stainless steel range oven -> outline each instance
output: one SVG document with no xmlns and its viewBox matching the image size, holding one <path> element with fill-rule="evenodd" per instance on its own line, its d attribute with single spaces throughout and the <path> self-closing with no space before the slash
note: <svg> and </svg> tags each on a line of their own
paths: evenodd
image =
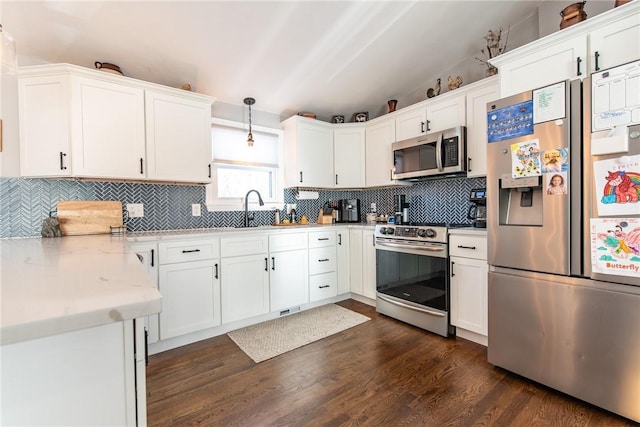
<svg viewBox="0 0 640 427">
<path fill-rule="evenodd" d="M 446 337 L 456 332 L 450 324 L 449 311 L 449 284 L 447 230 L 446 226 L 435 226 L 429 225 L 421 226 L 384 224 L 376 226 L 375 233 L 376 253 L 377 291 L 376 308 L 378 312 Z"/>
</svg>

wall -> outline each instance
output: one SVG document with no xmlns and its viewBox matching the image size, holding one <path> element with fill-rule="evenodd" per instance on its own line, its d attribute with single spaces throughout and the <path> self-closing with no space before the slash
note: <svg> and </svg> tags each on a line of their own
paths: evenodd
<svg viewBox="0 0 640 427">
<path fill-rule="evenodd" d="M 207 212 L 205 208 L 205 189 L 201 186 L 147 184 L 44 179 L 10 178 L 0 178 L 0 238 L 40 236 L 42 220 L 48 216 L 50 211 L 54 211 L 58 200 L 119 200 L 125 205 L 129 203 L 144 203 L 145 217 L 128 219 L 127 231 L 171 230 L 237 226 L 243 223 L 243 212 Z M 451 178 L 418 183 L 408 187 L 345 191 L 321 190 L 319 200 L 296 200 L 294 189 L 285 189 L 285 203 L 296 203 L 299 216 L 305 215 L 314 223 L 322 204 L 330 199 L 360 198 L 362 207 L 361 220 L 365 221 L 365 214 L 371 203 L 376 202 L 378 213 L 393 214 L 393 196 L 404 193 L 410 205 L 410 220 L 418 222 L 443 222 L 468 223 L 466 216 L 470 189 L 485 186 L 485 179 Z M 256 211 L 254 225 L 270 225 L 273 221 L 274 213 L 270 211 Z M 200 203 L 203 207 L 202 217 L 191 216 L 192 203 Z"/>
</svg>

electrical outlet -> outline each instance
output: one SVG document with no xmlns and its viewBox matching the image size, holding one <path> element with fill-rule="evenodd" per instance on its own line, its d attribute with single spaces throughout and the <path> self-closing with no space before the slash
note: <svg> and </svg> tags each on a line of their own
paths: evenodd
<svg viewBox="0 0 640 427">
<path fill-rule="evenodd" d="M 290 214 L 292 209 L 296 209 L 297 211 L 297 204 L 287 204 L 286 207 L 286 213 L 289 214 Z"/>
<path fill-rule="evenodd" d="M 201 216 L 201 205 L 199 204 L 192 204 L 192 216 L 197 217 Z"/>
<path fill-rule="evenodd" d="M 129 217 L 132 218 L 144 217 L 144 205 L 141 203 L 137 204 L 126 204 L 126 207 Z"/>
</svg>

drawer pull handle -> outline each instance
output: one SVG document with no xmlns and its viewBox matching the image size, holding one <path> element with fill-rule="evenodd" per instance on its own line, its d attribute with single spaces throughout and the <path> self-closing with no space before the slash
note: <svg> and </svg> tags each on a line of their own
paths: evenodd
<svg viewBox="0 0 640 427">
<path fill-rule="evenodd" d="M 194 249 L 190 250 L 182 250 L 182 253 L 189 253 L 200 252 L 200 249 Z"/>
<path fill-rule="evenodd" d="M 453 268 L 455 263 L 456 262 L 451 261 L 450 273 L 451 277 L 454 277 L 455 276 Z"/>
<path fill-rule="evenodd" d="M 215 279 L 218 279 L 219 278 L 218 263 L 217 263 L 214 265 L 215 269 Z"/>
<path fill-rule="evenodd" d="M 275 257 L 270 258 L 272 259 L 272 270 L 276 271 L 275 270 Z"/>
<path fill-rule="evenodd" d="M 151 260 L 150 265 L 152 268 L 154 265 L 154 257 L 155 259 L 154 254 L 155 250 L 153 249 L 152 248 L 150 252 L 151 256 Z"/>
<path fill-rule="evenodd" d="M 327 241 L 329 240 L 328 236 L 327 238 L 319 238 L 316 240 L 321 241 Z"/>
<path fill-rule="evenodd" d="M 475 250 L 477 248 L 474 246 L 470 246 L 458 245 L 457 247 L 459 248 Z"/>
<path fill-rule="evenodd" d="M 265 271 L 268 271 L 268 258 L 266 257 L 264 258 L 265 262 Z"/>
<path fill-rule="evenodd" d="M 326 262 L 330 260 L 326 258 L 324 259 L 319 259 L 318 262 Z"/>
<path fill-rule="evenodd" d="M 338 245 L 342 245 L 342 240 L 341 236 L 342 237 L 341 233 L 339 234 L 338 235 Z"/>
<path fill-rule="evenodd" d="M 329 285 L 320 285 L 319 288 L 321 289 L 325 288 L 329 288 L 331 286 Z"/>
</svg>

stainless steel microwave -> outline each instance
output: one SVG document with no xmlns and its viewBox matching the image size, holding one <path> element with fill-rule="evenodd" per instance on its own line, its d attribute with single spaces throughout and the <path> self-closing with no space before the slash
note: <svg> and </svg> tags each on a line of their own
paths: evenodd
<svg viewBox="0 0 640 427">
<path fill-rule="evenodd" d="M 418 180 L 439 175 L 461 175 L 466 174 L 466 130 L 464 126 L 457 127 L 397 142 L 392 144 L 395 171 L 394 179 L 405 180 Z"/>
</svg>

